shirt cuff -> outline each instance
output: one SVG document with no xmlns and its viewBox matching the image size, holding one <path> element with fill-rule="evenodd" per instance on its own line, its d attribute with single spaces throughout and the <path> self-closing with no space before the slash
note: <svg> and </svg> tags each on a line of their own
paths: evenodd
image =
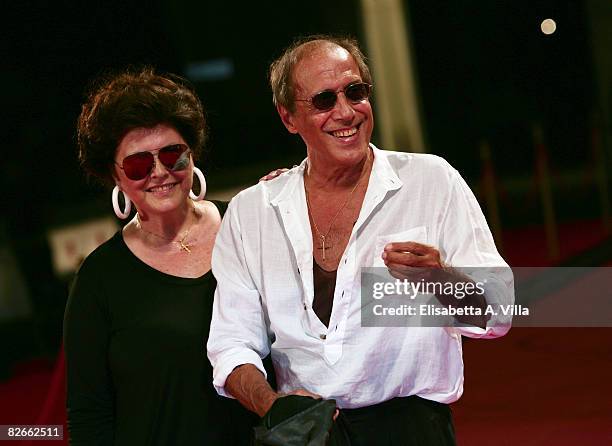
<svg viewBox="0 0 612 446">
<path fill-rule="evenodd" d="M 218 394 L 230 398 L 235 398 L 227 393 L 224 388 L 227 378 L 233 371 L 237 367 L 244 364 L 253 364 L 264 376 L 267 380 L 267 375 L 261 359 L 257 353 L 249 349 L 229 350 L 218 357 L 213 372 L 213 385 Z"/>
<path fill-rule="evenodd" d="M 506 325 L 502 325 L 488 326 L 486 328 L 482 328 L 473 326 L 465 326 L 455 327 L 457 331 L 462 335 L 467 337 L 474 338 L 488 339 L 500 337 L 505 335 L 509 331 L 511 327 L 511 322 Z"/>
<path fill-rule="evenodd" d="M 485 284 L 485 292 L 486 308 L 484 314 L 490 316 L 485 328 L 459 323 L 455 327 L 458 332 L 464 336 L 472 338 L 489 339 L 503 336 L 510 330 L 512 323 L 512 313 L 504 314 L 501 307 L 506 307 L 510 308 L 514 303 L 514 292 L 513 275 L 511 269 L 507 267 L 485 268 L 470 268 L 473 274 L 467 274 L 475 281 Z"/>
</svg>

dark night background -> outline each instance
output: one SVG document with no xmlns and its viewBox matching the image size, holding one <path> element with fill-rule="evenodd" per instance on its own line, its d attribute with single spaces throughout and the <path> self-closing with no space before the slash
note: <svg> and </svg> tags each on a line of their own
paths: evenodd
<svg viewBox="0 0 612 446">
<path fill-rule="evenodd" d="M 33 353 L 56 353 L 61 337 L 61 322 L 69 278 L 56 278 L 52 270 L 46 235 L 47 229 L 112 213 L 109 192 L 85 181 L 76 159 L 74 128 L 86 82 L 107 69 L 147 63 L 167 71 L 183 74 L 190 63 L 225 58 L 233 63 L 234 75 L 228 79 L 195 83 L 207 111 L 211 133 L 206 155 L 200 163 L 212 190 L 252 183 L 269 170 L 299 162 L 306 155 L 301 140 L 288 134 L 275 113 L 266 79 L 267 65 L 297 35 L 318 32 L 348 33 L 358 37 L 367 53 L 358 2 L 349 0 L 293 2 L 208 2 L 159 0 L 151 2 L 120 1 L 64 2 L 13 2 L 3 7 L 0 71 L 4 132 L 0 178 L 3 183 L 0 241 L 14 253 L 27 286 L 33 309 L 32 320 L 0 322 L 4 358 L 10 360 Z M 593 162 L 590 135 L 598 101 L 588 19 L 583 1 L 410 0 L 404 3 L 412 32 L 428 150 L 449 160 L 473 186 L 480 177 L 479 145 L 483 139 L 490 143 L 498 176 L 509 180 L 501 218 L 508 227 L 542 222 L 536 199 L 529 198 L 534 161 L 532 126 L 538 122 L 543 128 L 553 173 L 580 168 L 587 169 Z M 559 219 L 597 218 L 599 212 L 592 197 L 596 187 L 588 180 L 579 188 L 556 183 Z M 559 24 L 556 34 L 547 37 L 540 32 L 540 21 L 551 16 Z"/>
</svg>

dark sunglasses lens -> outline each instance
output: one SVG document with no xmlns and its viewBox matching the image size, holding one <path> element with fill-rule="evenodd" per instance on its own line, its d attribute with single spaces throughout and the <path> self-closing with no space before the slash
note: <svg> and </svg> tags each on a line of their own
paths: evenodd
<svg viewBox="0 0 612 446">
<path fill-rule="evenodd" d="M 369 84 L 362 83 L 358 83 L 360 84 L 356 84 L 348 86 L 345 91 L 345 94 L 348 99 L 354 102 L 358 102 L 364 100 L 369 96 L 370 88 Z"/>
<path fill-rule="evenodd" d="M 359 102 L 368 98 L 370 93 L 370 85 L 365 83 L 358 83 L 356 84 L 350 85 L 345 89 L 344 93 L 347 99 L 353 102 Z M 320 93 L 319 93 L 312 98 L 312 103 L 315 108 L 323 111 L 331 109 L 336 105 L 337 95 L 334 91 L 325 91 Z"/>
<path fill-rule="evenodd" d="M 181 144 L 163 147 L 158 153 L 158 157 L 161 163 L 169 169 L 173 171 L 177 171 L 184 170 L 189 165 L 189 154 L 187 150 L 187 146 Z"/>
<path fill-rule="evenodd" d="M 325 91 L 315 95 L 312 99 L 312 103 L 314 107 L 320 110 L 328 110 L 334 107 L 337 97 L 336 93 L 331 91 Z"/>
<path fill-rule="evenodd" d="M 152 154 L 148 152 L 141 152 L 129 156 L 124 159 L 122 163 L 122 166 L 126 176 L 132 180 L 140 180 L 146 177 L 150 172 L 154 163 L 154 158 Z"/>
</svg>

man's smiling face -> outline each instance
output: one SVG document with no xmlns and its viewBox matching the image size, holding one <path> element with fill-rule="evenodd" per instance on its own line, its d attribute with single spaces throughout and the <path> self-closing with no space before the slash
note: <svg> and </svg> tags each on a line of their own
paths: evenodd
<svg viewBox="0 0 612 446">
<path fill-rule="evenodd" d="M 296 98 L 295 111 L 291 113 L 282 107 L 278 107 L 283 121 L 290 132 L 300 134 L 306 145 L 309 159 L 313 162 L 331 163 L 340 167 L 353 165 L 362 160 L 367 152 L 373 128 L 373 112 L 368 98 L 358 102 L 353 102 L 346 98 L 343 91 L 350 84 L 362 82 L 358 66 L 350 53 L 343 48 L 334 44 L 325 42 L 304 55 L 294 68 L 293 77 Z M 308 99 L 325 90 L 337 92 L 337 102 L 331 109 L 323 111 L 317 110 Z"/>
</svg>

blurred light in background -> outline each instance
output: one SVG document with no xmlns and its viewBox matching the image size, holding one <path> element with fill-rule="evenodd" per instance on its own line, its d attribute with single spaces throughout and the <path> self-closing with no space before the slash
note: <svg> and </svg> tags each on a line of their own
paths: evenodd
<svg viewBox="0 0 612 446">
<path fill-rule="evenodd" d="M 553 34 L 556 30 L 556 22 L 552 19 L 546 19 L 542 21 L 541 26 L 541 30 L 544 34 L 549 35 Z"/>
<path fill-rule="evenodd" d="M 88 256 L 92 251 L 107 240 L 111 238 L 118 229 L 118 225 L 116 221 L 113 217 L 106 217 L 93 220 L 70 226 L 66 226 L 48 231 L 47 237 L 51 246 L 53 267 L 57 275 L 60 277 L 67 274 L 73 273 L 77 270 L 84 258 Z"/>
<path fill-rule="evenodd" d="M 234 65 L 233 61 L 227 58 L 221 58 L 206 61 L 190 62 L 185 69 L 186 76 L 193 81 L 214 81 L 228 79 L 234 76 Z"/>
</svg>

